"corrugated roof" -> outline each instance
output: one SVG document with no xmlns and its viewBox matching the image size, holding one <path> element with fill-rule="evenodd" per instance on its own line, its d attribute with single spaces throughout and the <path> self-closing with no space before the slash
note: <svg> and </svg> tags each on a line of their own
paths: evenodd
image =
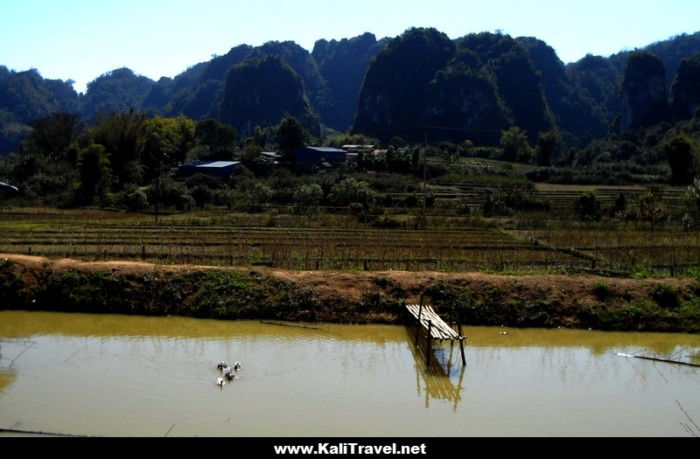
<svg viewBox="0 0 700 459">
<path fill-rule="evenodd" d="M 203 168 L 223 168 L 233 166 L 241 163 L 237 161 L 193 161 L 195 162 L 186 163 L 182 166 L 190 167 Z"/>
<path fill-rule="evenodd" d="M 306 149 L 315 151 L 323 153 L 346 153 L 346 151 L 341 149 L 326 147 L 303 147 Z"/>
<path fill-rule="evenodd" d="M 10 185 L 4 182 L 0 182 L 0 188 L 4 188 L 13 190 L 13 191 L 17 192 L 19 191 L 17 187 Z"/>
</svg>

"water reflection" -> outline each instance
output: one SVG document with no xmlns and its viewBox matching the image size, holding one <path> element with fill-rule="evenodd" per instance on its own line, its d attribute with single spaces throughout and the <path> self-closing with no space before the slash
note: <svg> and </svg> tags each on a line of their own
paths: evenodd
<svg viewBox="0 0 700 459">
<path fill-rule="evenodd" d="M 700 336 L 679 334 L 612 333 L 566 330 L 524 330 L 483 327 L 465 327 L 467 366 L 462 365 L 458 344 L 433 344 L 429 366 L 426 362 L 425 338 L 415 347 L 415 328 L 376 325 L 362 326 L 320 324 L 314 329 L 270 325 L 252 321 L 235 322 L 191 319 L 0 311 L 0 366 L 14 371 L 0 373 L 0 428 L 21 425 L 21 429 L 86 435 L 211 436 L 324 436 L 615 435 L 686 435 L 680 422 L 688 422 L 675 400 L 695 419 L 700 418 L 700 397 L 697 390 L 699 369 L 618 357 L 617 352 L 688 356 L 700 352 Z M 244 362 L 240 381 L 219 390 L 214 383 L 219 374 L 214 365 L 221 360 Z"/>
<path fill-rule="evenodd" d="M 10 386 L 15 380 L 17 376 L 16 372 L 8 370 L 9 369 L 0 368 L 0 393 Z"/>
<path fill-rule="evenodd" d="M 431 346 L 429 363 L 426 355 L 427 349 L 423 330 L 417 327 L 406 327 L 406 342 L 413 355 L 415 366 L 417 394 L 425 397 L 425 408 L 429 410 L 431 398 L 451 402 L 453 412 L 457 411 L 458 406 L 462 400 L 463 384 L 466 369 L 466 365 L 462 365 L 461 357 L 459 353 L 458 345 L 451 341 L 448 352 L 446 344 L 436 341 Z"/>
<path fill-rule="evenodd" d="M 11 386 L 12 383 L 16 380 L 17 372 L 13 367 L 15 360 L 22 355 L 19 355 L 12 357 L 6 355 L 8 346 L 16 343 L 12 341 L 6 341 L 0 340 L 0 393 Z M 24 343 L 25 348 L 32 345 L 34 343 Z"/>
</svg>

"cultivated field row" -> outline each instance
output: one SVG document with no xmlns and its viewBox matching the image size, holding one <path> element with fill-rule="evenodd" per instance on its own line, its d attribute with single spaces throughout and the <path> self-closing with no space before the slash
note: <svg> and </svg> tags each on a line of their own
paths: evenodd
<svg viewBox="0 0 700 459">
<path fill-rule="evenodd" d="M 98 260 L 115 259 L 160 261 L 164 263 L 189 263 L 213 265 L 262 265 L 286 269 L 453 271 L 487 270 L 502 271 L 551 270 L 570 272 L 595 271 L 629 273 L 640 268 L 662 274 L 679 274 L 700 268 L 700 232 L 675 232 L 634 229 L 602 229 L 594 227 L 560 225 L 550 229 L 524 229 L 508 231 L 485 227 L 413 229 L 379 229 L 366 226 L 349 228 L 343 225 L 321 228 L 283 227 L 278 224 L 288 218 L 296 225 L 303 220 L 298 216 L 283 216 L 273 227 L 259 226 L 267 217 L 258 215 L 243 219 L 228 216 L 230 224 L 223 224 L 225 217 L 169 216 L 159 225 L 145 215 L 94 214 L 79 223 L 76 211 L 63 214 L 59 212 L 48 217 L 38 214 L 16 214 L 0 221 L 0 252 Z"/>
</svg>

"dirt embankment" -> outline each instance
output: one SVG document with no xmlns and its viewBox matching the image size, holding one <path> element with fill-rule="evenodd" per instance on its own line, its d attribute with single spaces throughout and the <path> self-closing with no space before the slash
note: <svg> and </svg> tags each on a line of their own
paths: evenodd
<svg viewBox="0 0 700 459">
<path fill-rule="evenodd" d="M 455 317 L 468 324 L 589 328 L 617 330 L 658 330 L 700 332 L 700 285 L 696 279 L 645 279 L 607 278 L 594 276 L 534 275 L 512 276 L 478 273 L 397 272 L 308 272 L 184 265 L 160 265 L 138 262 L 85 262 L 71 259 L 51 260 L 41 257 L 0 254 L 0 308 L 10 308 L 164 315 L 168 314 L 229 319 L 270 319 L 364 323 L 369 322 L 398 323 L 404 320 L 402 304 L 417 302 L 422 295 L 445 315 Z"/>
</svg>

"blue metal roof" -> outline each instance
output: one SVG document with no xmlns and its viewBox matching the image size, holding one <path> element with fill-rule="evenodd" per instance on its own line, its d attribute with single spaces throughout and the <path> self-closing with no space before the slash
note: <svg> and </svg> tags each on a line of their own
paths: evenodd
<svg viewBox="0 0 700 459">
<path fill-rule="evenodd" d="M 346 151 L 341 149 L 326 147 L 303 147 L 306 149 L 315 151 L 323 153 L 346 153 Z"/>
<path fill-rule="evenodd" d="M 13 186 L 3 182 L 0 182 L 0 189 L 4 188 L 6 189 L 10 189 L 16 192 L 18 192 L 19 191 L 17 187 Z"/>
<path fill-rule="evenodd" d="M 240 162 L 234 161 L 196 161 L 192 162 L 183 164 L 184 167 L 209 168 L 222 168 L 234 166 L 240 164 Z"/>
</svg>

